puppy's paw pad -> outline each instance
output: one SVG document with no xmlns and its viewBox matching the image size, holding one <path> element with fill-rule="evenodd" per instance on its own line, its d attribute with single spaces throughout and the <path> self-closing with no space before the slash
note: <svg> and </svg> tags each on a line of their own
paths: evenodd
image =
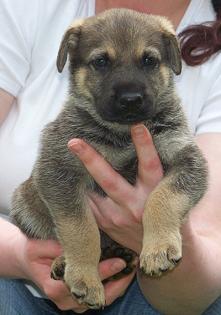
<svg viewBox="0 0 221 315">
<path fill-rule="evenodd" d="M 53 262 L 51 268 L 51 278 L 55 280 L 63 280 L 65 271 L 65 260 L 64 256 L 58 256 Z"/>
</svg>

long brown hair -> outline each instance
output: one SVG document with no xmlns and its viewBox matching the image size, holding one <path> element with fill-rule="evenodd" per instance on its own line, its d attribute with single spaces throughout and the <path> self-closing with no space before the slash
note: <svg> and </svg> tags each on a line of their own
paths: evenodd
<svg viewBox="0 0 221 315">
<path fill-rule="evenodd" d="M 203 63 L 209 59 L 213 54 L 221 50 L 221 0 L 213 0 L 211 1 L 216 14 L 216 21 L 210 22 L 206 22 L 202 24 L 197 25 L 193 25 L 185 29 L 179 34 L 181 49 L 182 58 L 188 65 L 193 66 L 199 65 Z"/>
</svg>

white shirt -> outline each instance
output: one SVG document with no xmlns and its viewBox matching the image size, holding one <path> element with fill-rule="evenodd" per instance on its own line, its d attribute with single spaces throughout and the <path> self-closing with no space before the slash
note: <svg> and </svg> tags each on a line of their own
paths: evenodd
<svg viewBox="0 0 221 315">
<path fill-rule="evenodd" d="M 59 46 L 62 36 L 69 24 L 76 18 L 93 15 L 95 11 L 95 0 L 55 0 L 51 1 L 39 0 L 1 0 L 0 7 L 1 32 L 0 37 L 0 87 L 15 96 L 16 100 L 8 116 L 0 130 L 0 213 L 7 213 L 10 206 L 11 195 L 15 188 L 30 175 L 37 154 L 40 132 L 44 125 L 56 117 L 66 97 L 68 77 L 67 64 L 61 75 L 56 70 L 56 59 Z M 191 128 L 194 134 L 209 132 L 221 132 L 221 53 L 213 57 L 203 65 L 195 67 L 190 67 L 184 64 L 182 74 L 175 78 L 179 94 Z M 192 0 L 178 28 L 178 33 L 186 26 L 214 19 L 215 15 L 209 0 Z"/>
<path fill-rule="evenodd" d="M 68 67 L 59 75 L 56 66 L 56 59 L 61 39 L 66 29 L 74 19 L 92 15 L 95 11 L 95 0 L 86 0 L 0 0 L 0 19 L 1 23 L 0 42 L 0 87 L 9 92 L 17 98 L 9 115 L 0 130 L 0 213 L 7 213 L 10 206 L 11 195 L 15 188 L 30 175 L 37 153 L 40 132 L 46 123 L 52 120 L 57 116 L 66 97 L 68 81 Z"/>
<path fill-rule="evenodd" d="M 61 75 L 56 70 L 56 59 L 59 46 L 62 36 L 66 29 L 73 20 L 80 17 L 85 17 L 95 14 L 95 0 L 0 0 L 0 19 L 1 23 L 0 44 L 0 87 L 15 96 L 16 100 L 6 120 L 0 129 L 0 213 L 8 213 L 12 193 L 19 184 L 29 177 L 37 155 L 40 132 L 46 123 L 54 119 L 59 112 L 66 97 L 68 78 L 67 64 Z M 194 134 L 209 132 L 221 132 L 221 53 L 213 57 L 203 65 L 195 67 L 189 67 L 184 64 L 182 74 L 175 78 L 179 95 L 182 99 L 183 107 L 187 115 L 190 127 Z M 215 15 L 209 0 L 192 0 L 178 28 L 177 34 L 186 26 L 214 19 Z"/>
</svg>

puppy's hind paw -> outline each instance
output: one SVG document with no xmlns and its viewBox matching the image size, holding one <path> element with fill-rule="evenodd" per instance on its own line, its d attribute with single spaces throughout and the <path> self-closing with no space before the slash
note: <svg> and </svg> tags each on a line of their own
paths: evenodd
<svg viewBox="0 0 221 315">
<path fill-rule="evenodd" d="M 65 267 L 65 258 L 64 256 L 60 256 L 56 258 L 55 258 L 52 264 L 51 269 L 51 278 L 55 280 L 62 280 L 64 279 Z"/>
</svg>

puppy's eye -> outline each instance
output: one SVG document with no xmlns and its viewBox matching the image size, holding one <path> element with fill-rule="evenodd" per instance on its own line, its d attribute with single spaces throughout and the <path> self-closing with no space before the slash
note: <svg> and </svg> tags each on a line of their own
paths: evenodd
<svg viewBox="0 0 221 315">
<path fill-rule="evenodd" d="M 103 69 L 109 64 L 109 60 L 107 56 L 101 56 L 99 57 L 98 57 L 92 61 L 93 66 L 97 69 Z"/>
<path fill-rule="evenodd" d="M 141 62 L 143 66 L 148 67 L 155 68 L 153 67 L 157 66 L 158 62 L 158 59 L 154 57 L 150 56 L 146 54 L 144 54 L 142 58 Z"/>
</svg>

